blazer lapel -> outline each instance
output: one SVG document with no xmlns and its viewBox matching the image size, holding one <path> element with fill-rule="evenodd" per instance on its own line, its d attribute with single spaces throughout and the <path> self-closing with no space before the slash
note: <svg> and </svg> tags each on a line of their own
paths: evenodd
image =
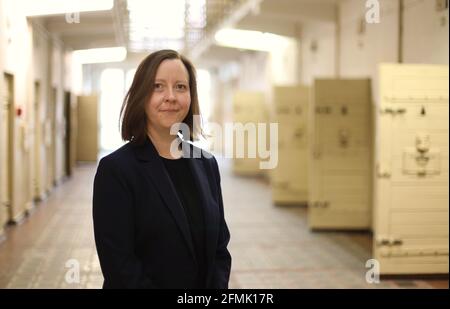
<svg viewBox="0 0 450 309">
<path fill-rule="evenodd" d="M 204 212 L 205 225 L 206 233 L 205 237 L 206 243 L 206 256 L 208 263 L 208 271 L 207 278 L 210 278 L 211 272 L 211 261 L 213 261 L 217 245 L 219 220 L 218 215 L 218 206 L 216 210 L 213 206 L 218 204 L 212 199 L 212 193 L 205 168 L 202 160 L 193 158 L 189 160 L 192 172 L 199 194 Z"/>
<path fill-rule="evenodd" d="M 189 250 L 195 261 L 196 261 L 190 230 L 185 212 L 167 172 L 164 167 L 163 163 L 151 141 L 148 138 L 144 145 L 136 146 L 136 155 L 141 162 L 147 176 L 148 175 L 157 189 L 164 203 L 169 209 L 173 216 L 184 238 Z"/>
</svg>

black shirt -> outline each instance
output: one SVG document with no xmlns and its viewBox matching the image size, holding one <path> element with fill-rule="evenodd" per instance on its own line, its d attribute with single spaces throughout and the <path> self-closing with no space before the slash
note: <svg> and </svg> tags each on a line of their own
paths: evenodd
<svg viewBox="0 0 450 309">
<path fill-rule="evenodd" d="M 190 169 L 188 159 L 187 158 L 173 159 L 168 159 L 161 157 L 168 173 L 175 188 L 180 201 L 184 209 L 189 225 L 195 252 L 199 268 L 196 287 L 199 288 L 206 288 L 206 259 L 205 236 L 205 228 L 204 215 L 198 192 Z"/>
</svg>

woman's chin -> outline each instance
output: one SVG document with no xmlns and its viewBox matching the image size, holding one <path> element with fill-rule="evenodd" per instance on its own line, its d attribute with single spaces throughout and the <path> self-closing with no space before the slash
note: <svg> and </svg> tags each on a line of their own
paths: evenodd
<svg viewBox="0 0 450 309">
<path fill-rule="evenodd" d="M 167 121 L 162 123 L 161 122 L 161 127 L 165 129 L 170 130 L 173 126 L 177 126 L 178 129 L 179 123 L 183 122 L 181 121 Z"/>
</svg>

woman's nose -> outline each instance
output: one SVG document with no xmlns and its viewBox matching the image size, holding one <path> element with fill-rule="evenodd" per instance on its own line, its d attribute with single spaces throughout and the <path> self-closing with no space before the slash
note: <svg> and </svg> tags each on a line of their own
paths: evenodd
<svg viewBox="0 0 450 309">
<path fill-rule="evenodd" d="M 165 100 L 168 101 L 174 101 L 176 99 L 174 91 L 171 87 L 168 87 L 166 93 Z"/>
</svg>

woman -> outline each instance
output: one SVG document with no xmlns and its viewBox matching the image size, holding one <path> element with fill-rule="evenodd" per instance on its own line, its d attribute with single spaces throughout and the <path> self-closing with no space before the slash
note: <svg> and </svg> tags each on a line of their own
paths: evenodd
<svg viewBox="0 0 450 309">
<path fill-rule="evenodd" d="M 185 57 L 172 50 L 162 50 L 151 54 L 139 65 L 121 110 L 121 135 L 128 143 L 100 161 L 94 181 L 93 212 L 95 239 L 101 267 L 104 277 L 104 288 L 227 288 L 231 265 L 231 257 L 227 249 L 230 236 L 224 217 L 219 169 L 215 158 L 202 152 L 190 143 L 182 142 L 182 149 L 172 146 L 178 137 L 170 134 L 171 127 L 181 123 L 188 126 L 191 133 L 183 138 L 191 140 L 196 137 L 194 129 L 194 115 L 199 115 L 199 107 L 194 66 Z M 203 154 L 198 159 L 187 156 L 186 145 L 191 153 Z"/>
</svg>

